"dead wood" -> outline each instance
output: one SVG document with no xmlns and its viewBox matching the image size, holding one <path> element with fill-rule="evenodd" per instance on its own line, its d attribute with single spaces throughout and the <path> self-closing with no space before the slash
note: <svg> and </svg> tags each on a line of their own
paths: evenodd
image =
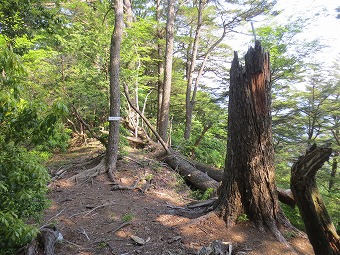
<svg viewBox="0 0 340 255">
<path fill-rule="evenodd" d="M 135 146 L 133 147 L 139 148 L 143 148 L 149 144 L 149 141 L 147 140 L 143 140 L 139 138 L 133 137 L 128 137 L 130 136 L 126 137 L 125 138 L 131 143 L 129 144 L 133 144 Z"/>
<path fill-rule="evenodd" d="M 210 177 L 215 180 L 219 182 L 222 182 L 223 178 L 224 172 L 223 170 L 215 167 L 210 166 L 206 164 L 192 160 L 190 160 L 190 161 L 194 167 L 201 171 L 205 173 Z"/>
<path fill-rule="evenodd" d="M 284 189 L 277 187 L 277 192 L 279 201 L 291 207 L 292 208 L 294 208 L 296 204 L 296 202 L 293 195 L 292 191 L 289 189 Z"/>
<path fill-rule="evenodd" d="M 36 238 L 24 248 L 24 250 L 23 254 L 26 255 L 30 255 L 41 254 L 38 252 L 43 252 L 43 254 L 50 255 L 54 255 L 55 245 L 57 242 L 62 240 L 63 238 L 61 234 L 55 227 L 51 227 L 45 226 L 40 229 L 40 232 Z"/>
<path fill-rule="evenodd" d="M 304 156 L 300 157 L 298 161 L 292 166 L 291 187 L 295 199 L 306 228 L 307 235 L 313 247 L 315 254 L 324 254 L 333 255 L 340 254 L 340 238 L 330 218 L 317 186 L 315 176 L 317 172 L 330 157 L 332 149 L 328 147 L 318 147 L 314 144 L 306 153 Z"/>
<path fill-rule="evenodd" d="M 219 187 L 219 183 L 213 179 L 211 178 L 206 174 L 200 171 L 196 168 L 188 161 L 185 159 L 175 155 L 170 155 L 165 158 L 166 163 L 173 169 L 179 173 L 187 182 L 199 189 L 204 191 L 210 188 L 216 189 Z"/>
<path fill-rule="evenodd" d="M 75 181 L 78 183 L 78 182 L 87 181 L 90 179 L 95 177 L 106 172 L 106 162 L 105 157 L 103 157 L 100 162 L 99 164 L 92 168 L 85 170 L 84 170 L 79 173 L 68 178 L 68 180 Z"/>
<path fill-rule="evenodd" d="M 113 230 L 111 231 L 112 230 L 108 231 L 109 234 L 109 232 L 113 232 L 114 233 L 127 226 L 131 224 L 131 222 L 125 222 L 123 223 L 119 226 Z"/>
<path fill-rule="evenodd" d="M 205 173 L 210 177 L 215 180 L 219 182 L 222 182 L 224 174 L 224 170 L 214 167 L 192 160 L 188 160 L 191 164 L 199 170 Z M 296 203 L 293 195 L 290 189 L 284 189 L 277 187 L 277 192 L 279 201 L 293 208 L 295 207 Z"/>
<path fill-rule="evenodd" d="M 169 155 L 172 154 L 172 153 L 165 142 L 164 141 L 160 136 L 155 129 L 148 120 L 142 113 L 141 111 L 134 106 L 130 98 L 129 97 L 128 87 L 127 84 L 124 84 L 124 90 L 126 98 L 130 106 L 140 115 L 143 120 L 153 133 L 161 144 L 164 149 Z"/>
<path fill-rule="evenodd" d="M 208 207 L 212 206 L 217 199 L 217 197 L 212 198 L 207 200 L 202 201 L 194 202 L 188 204 L 187 207 L 192 209 L 193 208 L 204 207 Z"/>
<path fill-rule="evenodd" d="M 100 142 L 106 147 L 107 147 L 107 141 L 101 137 L 96 134 L 91 128 L 84 120 L 73 104 L 72 107 L 75 116 L 77 120 L 83 124 L 85 128 L 89 131 L 90 134 Z"/>
</svg>

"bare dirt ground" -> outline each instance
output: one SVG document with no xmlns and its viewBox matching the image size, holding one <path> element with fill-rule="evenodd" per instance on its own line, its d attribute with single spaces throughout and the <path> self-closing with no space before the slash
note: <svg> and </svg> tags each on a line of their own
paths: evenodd
<svg viewBox="0 0 340 255">
<path fill-rule="evenodd" d="M 112 190 L 108 177 L 104 174 L 85 182 L 78 183 L 66 179 L 83 170 L 80 164 L 97 156 L 103 150 L 96 143 L 85 147 L 73 149 L 66 153 L 55 156 L 49 166 L 52 174 L 64 168 L 68 169 L 61 179 L 51 182 L 49 196 L 52 205 L 45 213 L 43 223 L 56 226 L 63 235 L 64 240 L 56 245 L 56 253 L 60 255 L 102 255 L 106 254 L 123 255 L 143 254 L 168 255 L 197 254 L 200 249 L 215 240 L 219 240 L 232 243 L 233 254 L 265 255 L 294 254 L 306 255 L 313 254 L 312 248 L 307 238 L 287 233 L 286 237 L 295 251 L 283 244 L 278 242 L 270 234 L 258 232 L 250 222 L 244 221 L 231 228 L 227 229 L 223 221 L 214 214 L 194 218 L 198 214 L 191 214 L 179 209 L 192 201 L 190 197 L 191 192 L 178 175 L 157 159 L 157 153 L 147 149 L 140 150 L 132 149 L 118 163 L 117 179 L 124 185 L 131 185 L 140 179 L 139 186 L 133 190 Z M 151 179 L 151 184 L 144 193 L 143 189 Z"/>
</svg>

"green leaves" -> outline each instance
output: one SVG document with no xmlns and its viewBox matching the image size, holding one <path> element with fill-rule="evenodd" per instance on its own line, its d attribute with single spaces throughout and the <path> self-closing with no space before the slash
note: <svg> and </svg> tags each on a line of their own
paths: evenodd
<svg viewBox="0 0 340 255">
<path fill-rule="evenodd" d="M 0 237 L 0 251 L 4 252 L 12 247 L 21 246 L 35 236 L 38 230 L 33 226 L 28 225 L 25 223 L 28 219 L 37 218 L 40 214 L 47 204 L 46 194 L 47 188 L 46 184 L 49 179 L 46 169 L 42 167 L 37 159 L 24 149 L 19 148 L 12 143 L 5 144 L 0 136 L 0 175 L 1 179 L 0 184 Z"/>
</svg>

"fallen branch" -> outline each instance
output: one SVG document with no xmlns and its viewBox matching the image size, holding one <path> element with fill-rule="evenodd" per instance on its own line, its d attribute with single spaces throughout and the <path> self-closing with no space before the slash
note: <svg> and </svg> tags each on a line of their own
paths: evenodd
<svg viewBox="0 0 340 255">
<path fill-rule="evenodd" d="M 85 230 L 82 226 L 80 229 L 80 232 L 85 235 L 85 236 L 90 242 L 90 239 Z"/>
<path fill-rule="evenodd" d="M 161 144 L 164 149 L 167 153 L 168 154 L 172 154 L 172 153 L 165 142 L 164 141 L 160 136 L 152 125 L 144 115 L 143 115 L 141 111 L 134 106 L 130 98 L 129 97 L 128 87 L 127 84 L 124 83 L 124 90 L 126 98 L 130 106 L 140 115 L 143 120 L 153 133 Z"/>
<path fill-rule="evenodd" d="M 88 124 L 87 124 L 79 113 L 74 105 L 72 103 L 72 108 L 76 117 L 79 122 L 81 122 L 94 138 L 95 138 L 99 141 L 106 147 L 107 147 L 107 141 L 101 137 L 100 137 L 96 134 L 95 134 Z"/>
</svg>

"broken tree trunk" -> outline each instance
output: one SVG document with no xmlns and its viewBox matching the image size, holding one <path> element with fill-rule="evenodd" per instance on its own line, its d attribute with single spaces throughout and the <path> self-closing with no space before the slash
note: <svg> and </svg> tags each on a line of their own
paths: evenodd
<svg viewBox="0 0 340 255">
<path fill-rule="evenodd" d="M 314 144 L 292 167 L 291 174 L 291 188 L 301 215 L 305 224 L 308 237 L 313 247 L 315 254 L 335 255 L 340 253 L 340 239 L 330 218 L 316 184 L 315 176 L 317 172 L 328 159 L 331 154 L 332 150 L 331 148 L 322 148 L 318 147 Z"/>
<path fill-rule="evenodd" d="M 235 51 L 230 72 L 230 88 L 228 114 L 228 130 L 227 155 L 223 179 L 219 194 L 219 199 L 215 205 L 217 213 L 223 218 L 228 226 L 236 224 L 238 217 L 244 213 L 248 215 L 249 219 L 261 230 L 270 230 L 280 242 L 287 242 L 279 230 L 280 226 L 292 227 L 289 222 L 284 216 L 279 205 L 276 189 L 274 167 L 274 151 L 272 142 L 271 121 L 271 93 L 269 54 L 264 52 L 259 41 L 255 41 L 255 48 L 250 48 L 245 57 L 245 67 L 240 65 L 237 53 Z"/>
<path fill-rule="evenodd" d="M 23 255 L 31 255 L 40 254 L 53 255 L 55 254 L 54 249 L 55 251 L 55 244 L 63 239 L 62 234 L 54 227 L 50 227 L 46 226 L 42 228 L 41 228 L 39 233 L 36 239 L 35 239 L 30 243 L 24 247 Z"/>
</svg>

